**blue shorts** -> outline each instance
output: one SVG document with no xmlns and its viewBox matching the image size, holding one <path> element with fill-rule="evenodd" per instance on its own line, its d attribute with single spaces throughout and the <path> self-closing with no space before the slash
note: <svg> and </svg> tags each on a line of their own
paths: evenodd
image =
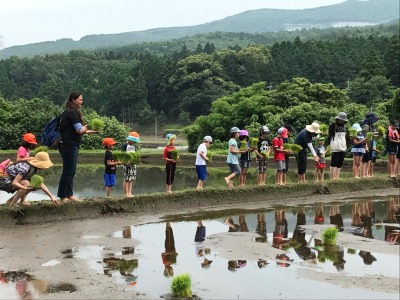
<svg viewBox="0 0 400 300">
<path fill-rule="evenodd" d="M 243 168 L 249 168 L 250 166 L 250 161 L 246 160 L 240 160 L 240 167 Z"/>
<path fill-rule="evenodd" d="M 230 173 L 232 174 L 233 173 L 236 175 L 234 176 L 239 176 L 241 172 L 240 166 L 237 164 L 230 164 L 228 163 Z"/>
<path fill-rule="evenodd" d="M 207 170 L 206 165 L 196 165 L 196 171 L 198 178 L 198 180 L 205 181 L 207 178 Z"/>
<path fill-rule="evenodd" d="M 107 187 L 116 186 L 116 174 L 104 174 L 104 185 Z"/>
</svg>

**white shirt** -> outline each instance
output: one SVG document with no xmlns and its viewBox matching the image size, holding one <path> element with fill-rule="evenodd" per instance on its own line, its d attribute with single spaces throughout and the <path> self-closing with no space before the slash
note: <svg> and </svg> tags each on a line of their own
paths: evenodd
<svg viewBox="0 0 400 300">
<path fill-rule="evenodd" d="M 196 159 L 195 165 L 206 165 L 206 160 L 201 156 L 200 155 L 202 152 L 205 157 L 207 153 L 207 148 L 205 144 L 203 143 L 201 144 L 200 144 L 197 150 Z"/>
</svg>

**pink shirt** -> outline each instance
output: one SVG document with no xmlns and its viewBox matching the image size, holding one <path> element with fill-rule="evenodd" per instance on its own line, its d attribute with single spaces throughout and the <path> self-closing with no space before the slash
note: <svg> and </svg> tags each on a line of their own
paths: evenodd
<svg viewBox="0 0 400 300">
<path fill-rule="evenodd" d="M 20 146 L 17 152 L 17 158 L 29 158 L 30 156 L 30 150 L 25 148 L 26 147 Z"/>
</svg>

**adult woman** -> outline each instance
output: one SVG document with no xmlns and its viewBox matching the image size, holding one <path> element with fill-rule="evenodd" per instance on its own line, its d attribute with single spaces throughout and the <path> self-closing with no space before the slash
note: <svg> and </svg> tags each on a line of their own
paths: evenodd
<svg viewBox="0 0 400 300">
<path fill-rule="evenodd" d="M 34 158 L 28 161 L 24 161 L 15 163 L 10 165 L 6 168 L 6 172 L 9 177 L 9 184 L 5 191 L 13 193 L 12 192 L 16 191 L 15 195 L 10 199 L 10 206 L 16 206 L 17 202 L 21 199 L 25 197 L 30 192 L 34 190 L 30 185 L 30 180 L 32 176 L 36 173 L 38 169 L 47 169 L 53 165 L 49 157 L 48 153 L 44 152 L 38 152 Z M 46 185 L 42 183 L 41 188 L 50 198 L 54 204 L 58 203 L 56 197 L 51 194 Z"/>
<path fill-rule="evenodd" d="M 344 160 L 347 147 L 346 139 L 348 138 L 348 134 L 345 125 L 348 121 L 346 113 L 340 112 L 336 117 L 334 122 L 329 126 L 328 133 L 328 142 L 331 148 L 332 156 L 331 154 L 330 175 L 330 180 L 339 180 L 340 173 Z"/>
<path fill-rule="evenodd" d="M 396 156 L 398 153 L 398 149 L 400 141 L 400 136 L 396 128 L 397 128 L 399 124 L 397 120 L 391 120 L 386 135 L 386 151 L 388 155 L 388 171 L 389 175 L 392 179 L 396 177 Z"/>
<path fill-rule="evenodd" d="M 97 131 L 87 129 L 87 124 L 84 124 L 81 108 L 83 104 L 83 98 L 81 93 L 77 92 L 72 92 L 69 97 L 66 103 L 66 109 L 62 116 L 60 126 L 60 132 L 61 138 L 59 147 L 59 151 L 62 157 L 63 165 L 62 173 L 59 184 L 57 196 L 64 201 L 70 200 L 71 201 L 82 201 L 73 195 L 73 181 L 76 170 L 76 167 L 80 144 L 83 134 L 94 133 Z"/>
<path fill-rule="evenodd" d="M 306 125 L 306 128 L 302 129 L 296 137 L 294 143 L 300 145 L 303 149 L 297 154 L 296 158 L 298 166 L 298 182 L 306 182 L 305 176 L 307 167 L 307 148 L 309 148 L 313 156 L 315 161 L 319 161 L 319 158 L 314 149 L 312 142 L 313 138 L 319 133 L 321 133 L 319 123 L 314 122 L 310 125 Z"/>
</svg>

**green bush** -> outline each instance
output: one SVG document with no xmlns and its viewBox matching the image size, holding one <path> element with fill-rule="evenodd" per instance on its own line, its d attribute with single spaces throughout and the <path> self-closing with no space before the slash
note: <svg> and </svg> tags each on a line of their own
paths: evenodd
<svg viewBox="0 0 400 300">
<path fill-rule="evenodd" d="M 178 297 L 191 297 L 192 295 L 191 284 L 192 284 L 190 275 L 188 274 L 182 274 L 173 278 L 173 279 L 170 286 L 173 296 Z"/>
</svg>

